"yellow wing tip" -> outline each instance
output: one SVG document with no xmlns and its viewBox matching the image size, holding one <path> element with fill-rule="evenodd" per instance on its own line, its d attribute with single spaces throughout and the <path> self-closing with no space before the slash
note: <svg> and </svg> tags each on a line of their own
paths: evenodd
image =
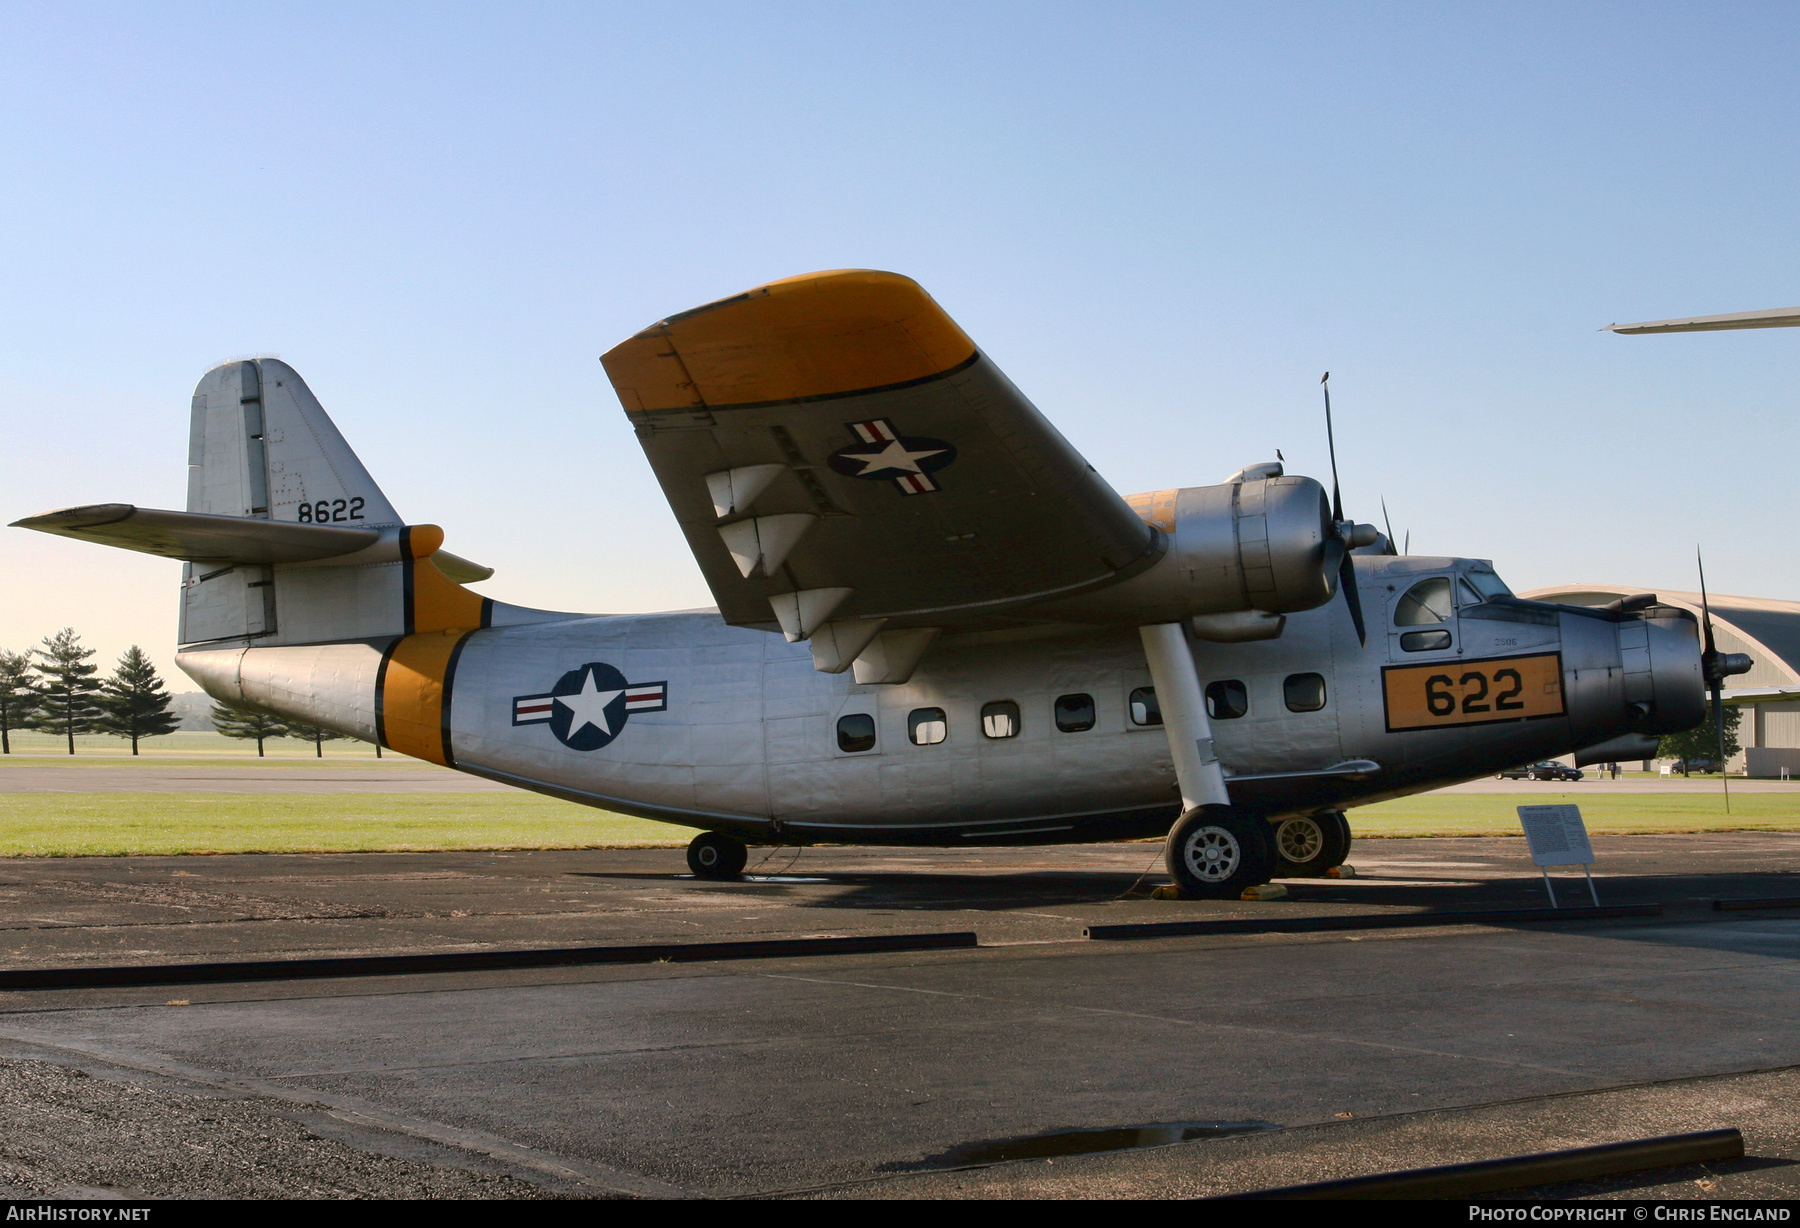
<svg viewBox="0 0 1800 1228">
<path fill-rule="evenodd" d="M 840 269 L 793 275 L 673 316 L 610 349 L 601 360 L 628 411 L 762 404 L 849 393 L 926 378 L 957 367 L 975 354 L 975 345 L 914 279 L 884 270 Z"/>
</svg>

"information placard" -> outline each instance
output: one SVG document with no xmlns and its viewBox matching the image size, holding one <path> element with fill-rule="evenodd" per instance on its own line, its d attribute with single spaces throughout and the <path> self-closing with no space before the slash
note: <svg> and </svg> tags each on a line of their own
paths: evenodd
<svg viewBox="0 0 1800 1228">
<path fill-rule="evenodd" d="M 1558 865 L 1589 865 L 1595 860 L 1578 806 L 1571 804 L 1518 806 L 1517 811 L 1528 842 L 1534 863 L 1540 867 Z"/>
</svg>

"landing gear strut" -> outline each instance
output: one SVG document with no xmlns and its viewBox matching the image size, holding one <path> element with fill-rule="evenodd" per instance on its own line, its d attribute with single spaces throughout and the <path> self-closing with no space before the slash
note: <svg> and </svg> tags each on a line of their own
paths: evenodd
<svg viewBox="0 0 1800 1228">
<path fill-rule="evenodd" d="M 716 832 L 703 832 L 690 843 L 687 850 L 687 860 L 691 870 L 697 878 L 713 880 L 735 880 L 740 876 L 747 862 L 748 849 L 744 842 Z"/>
<path fill-rule="evenodd" d="M 1298 816 L 1285 820 L 1273 829 L 1277 875 L 1293 877 L 1320 877 L 1332 868 L 1343 864 L 1348 856 L 1352 834 L 1342 812 L 1331 811 L 1309 816 Z"/>
</svg>

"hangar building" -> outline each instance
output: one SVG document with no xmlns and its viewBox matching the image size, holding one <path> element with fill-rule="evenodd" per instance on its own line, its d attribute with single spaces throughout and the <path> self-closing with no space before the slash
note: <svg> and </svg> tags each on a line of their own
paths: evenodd
<svg viewBox="0 0 1800 1228">
<path fill-rule="evenodd" d="M 1758 777 L 1778 777 L 1783 770 L 1800 779 L 1800 602 L 1713 594 L 1708 596 L 1719 651 L 1748 653 L 1756 663 L 1751 672 L 1729 679 L 1723 701 L 1747 708 L 1738 733 L 1743 750 L 1731 760 L 1730 768 Z M 1639 587 L 1590 584 L 1557 586 L 1520 594 L 1526 598 L 1573 605 L 1598 606 L 1647 590 Z M 1660 602 L 1702 614 L 1699 593 L 1657 591 Z"/>
</svg>

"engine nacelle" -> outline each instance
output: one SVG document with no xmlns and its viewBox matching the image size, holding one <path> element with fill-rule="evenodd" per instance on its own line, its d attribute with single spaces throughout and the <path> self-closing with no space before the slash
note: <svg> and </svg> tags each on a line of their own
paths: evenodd
<svg viewBox="0 0 1800 1228">
<path fill-rule="evenodd" d="M 1133 496 L 1128 500 L 1144 519 L 1169 537 L 1168 550 L 1157 563 L 1133 578 L 1090 595 L 1037 608 L 1085 621 L 1126 621 L 1137 625 L 1248 611 L 1282 614 L 1317 608 L 1334 598 L 1345 544 L 1332 517 L 1326 493 L 1318 481 L 1301 476 L 1276 476 Z M 1218 636 L 1222 638 L 1263 638 L 1259 635 Z"/>
</svg>

